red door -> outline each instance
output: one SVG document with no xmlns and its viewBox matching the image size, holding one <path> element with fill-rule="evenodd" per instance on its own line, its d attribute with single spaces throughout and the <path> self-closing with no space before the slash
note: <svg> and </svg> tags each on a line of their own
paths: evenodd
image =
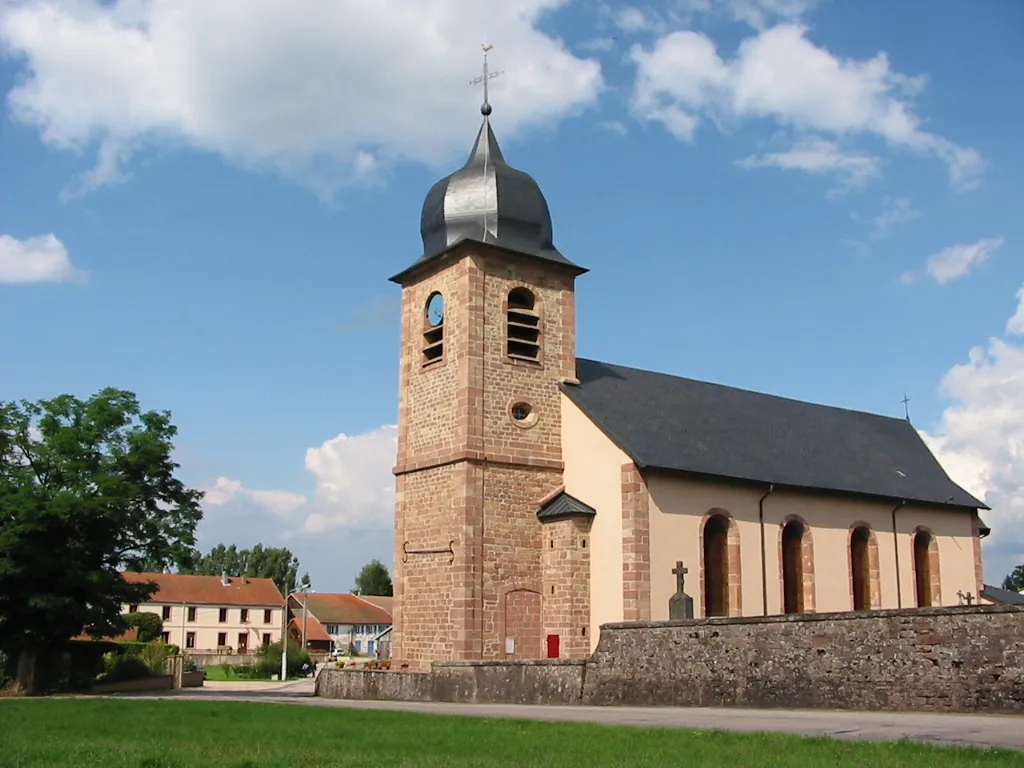
<svg viewBox="0 0 1024 768">
<path fill-rule="evenodd" d="M 556 634 L 549 634 L 546 639 L 547 651 L 547 658 L 553 658 L 551 659 L 559 658 L 559 643 L 560 637 Z"/>
</svg>

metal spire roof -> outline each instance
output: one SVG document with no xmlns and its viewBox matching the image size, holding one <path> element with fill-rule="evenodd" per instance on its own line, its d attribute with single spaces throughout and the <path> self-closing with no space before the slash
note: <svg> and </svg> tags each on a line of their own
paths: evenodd
<svg viewBox="0 0 1024 768">
<path fill-rule="evenodd" d="M 572 269 L 577 275 L 587 271 L 565 258 L 554 246 L 551 217 L 547 202 L 536 181 L 528 174 L 511 167 L 505 160 L 490 123 L 492 108 L 487 97 L 486 82 L 497 74 L 487 72 L 485 45 L 484 77 L 477 80 L 484 82 L 485 94 L 481 110 L 483 118 L 475 143 L 464 166 L 436 183 L 426 196 L 421 212 L 421 235 L 424 253 L 413 265 L 390 279 L 399 283 L 411 271 L 445 253 L 460 243 L 470 241 L 494 245 L 506 250 L 556 263 Z"/>
</svg>

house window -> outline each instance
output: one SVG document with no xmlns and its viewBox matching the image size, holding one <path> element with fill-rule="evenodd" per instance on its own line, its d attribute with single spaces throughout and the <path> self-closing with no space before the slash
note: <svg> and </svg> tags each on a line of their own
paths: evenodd
<svg viewBox="0 0 1024 768">
<path fill-rule="evenodd" d="M 196 622 L 197 607 L 188 607 L 187 612 L 187 620 L 190 622 Z"/>
<path fill-rule="evenodd" d="M 264 609 L 264 623 L 268 624 L 272 622 L 272 609 Z"/>
<path fill-rule="evenodd" d="M 362 642 L 360 639 L 356 639 L 353 643 L 356 653 L 360 653 L 361 651 L 361 646 Z"/>
<path fill-rule="evenodd" d="M 134 613 L 138 612 L 138 605 L 136 604 L 130 604 L 129 607 L 128 612 L 130 613 Z"/>
<path fill-rule="evenodd" d="M 217 634 L 217 642 L 218 648 L 224 648 L 227 644 L 227 633 L 222 632 Z"/>
<path fill-rule="evenodd" d="M 162 632 L 161 635 L 161 639 L 163 643 L 168 644 L 170 643 L 170 633 L 168 632 Z"/>
<path fill-rule="evenodd" d="M 166 621 L 171 618 L 171 606 L 162 606 L 162 619 Z"/>
<path fill-rule="evenodd" d="M 249 609 L 242 608 L 240 612 L 241 623 L 249 623 Z"/>
<path fill-rule="evenodd" d="M 196 636 L 196 632 L 188 632 L 186 635 L 186 648 L 192 649 L 195 648 Z"/>
<path fill-rule="evenodd" d="M 222 607 L 219 611 L 219 623 L 223 623 L 227 622 L 228 609 Z"/>
<path fill-rule="evenodd" d="M 434 292 L 428 298 L 425 308 L 423 340 L 423 364 L 426 365 L 442 359 L 443 355 L 444 320 L 444 300 L 442 294 Z"/>
<path fill-rule="evenodd" d="M 533 293 L 526 288 L 518 287 L 509 292 L 507 299 L 507 354 L 509 358 L 532 361 L 538 361 L 540 354 L 540 316 L 535 307 L 536 301 Z"/>
<path fill-rule="evenodd" d="M 270 633 L 263 633 L 262 638 L 262 643 L 264 646 L 268 646 L 272 644 L 272 637 Z"/>
</svg>

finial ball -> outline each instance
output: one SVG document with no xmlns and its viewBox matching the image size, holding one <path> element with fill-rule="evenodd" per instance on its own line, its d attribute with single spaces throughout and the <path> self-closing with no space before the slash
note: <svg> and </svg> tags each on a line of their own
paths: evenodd
<svg viewBox="0 0 1024 768">
<path fill-rule="evenodd" d="M 486 102 L 481 105 L 481 114 L 486 117 L 492 113 L 492 106 Z"/>
</svg>

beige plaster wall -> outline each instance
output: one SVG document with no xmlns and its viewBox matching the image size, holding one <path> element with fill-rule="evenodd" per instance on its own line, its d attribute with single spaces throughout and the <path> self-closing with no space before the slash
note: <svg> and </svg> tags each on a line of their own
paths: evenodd
<svg viewBox="0 0 1024 768">
<path fill-rule="evenodd" d="M 226 646 L 236 651 L 239 646 L 239 635 L 244 632 L 247 636 L 247 647 L 249 652 L 253 652 L 263 644 L 263 635 L 269 634 L 271 643 L 278 642 L 281 636 L 282 616 L 282 607 L 249 606 L 248 622 L 242 623 L 240 610 L 246 606 L 217 606 L 190 604 L 196 609 L 196 621 L 188 621 L 187 609 L 190 605 L 170 604 L 170 618 L 163 621 L 163 631 L 168 634 L 168 642 L 186 651 L 215 651 L 218 647 L 217 641 L 219 633 L 227 633 Z M 165 603 L 154 602 L 139 604 L 138 612 L 149 612 L 161 616 Z M 187 633 L 195 633 L 195 646 L 187 649 Z M 219 621 L 221 607 L 227 608 L 227 620 L 223 623 Z M 270 610 L 270 623 L 264 622 L 264 610 Z M 123 605 L 122 612 L 127 614 L 129 606 Z"/>
<path fill-rule="evenodd" d="M 564 480 L 566 492 L 594 508 L 597 512 L 592 524 L 590 539 L 591 614 L 589 631 L 591 650 L 596 647 L 600 634 L 600 624 L 621 621 L 623 616 L 621 474 L 621 466 L 631 459 L 612 442 L 563 393 L 561 397 L 562 439 L 564 463 Z"/>
<path fill-rule="evenodd" d="M 775 491 L 764 501 L 765 549 L 764 567 L 767 577 L 767 614 L 782 613 L 781 529 L 788 516 L 799 516 L 809 527 L 813 552 L 814 612 L 853 610 L 849 552 L 850 529 L 857 523 L 867 523 L 873 531 L 878 555 L 880 608 L 915 607 L 912 537 L 917 526 L 927 526 L 937 538 L 942 605 L 958 605 L 957 591 L 976 593 L 971 517 L 969 512 L 908 506 L 897 511 L 900 599 L 897 595 L 896 559 L 894 551 L 891 514 L 892 506 L 886 503 Z M 688 569 L 686 590 L 694 599 L 695 616 L 704 616 L 703 596 L 700 583 L 701 522 L 712 508 L 728 510 L 739 530 L 741 574 L 741 616 L 762 615 L 764 609 L 758 500 L 768 490 L 648 473 L 647 480 L 651 495 L 651 598 L 652 620 L 668 619 L 668 600 L 675 590 L 674 564 L 682 559 Z"/>
</svg>

